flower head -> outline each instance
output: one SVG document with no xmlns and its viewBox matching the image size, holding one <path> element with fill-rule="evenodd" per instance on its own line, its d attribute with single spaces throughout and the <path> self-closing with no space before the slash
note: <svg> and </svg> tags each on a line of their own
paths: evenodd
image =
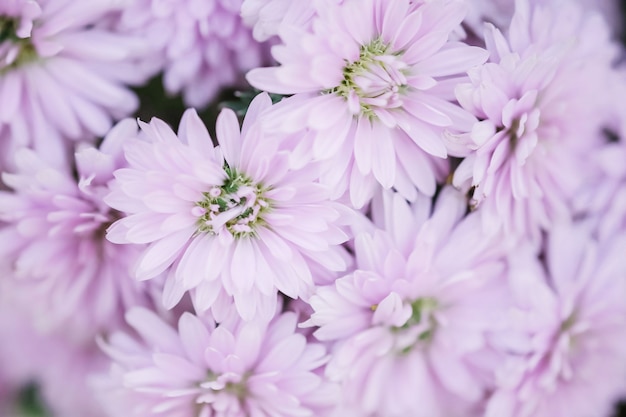
<svg viewBox="0 0 626 417">
<path fill-rule="evenodd" d="M 269 325 L 256 322 L 243 323 L 230 320 L 219 325 L 187 313 L 180 318 L 177 329 L 171 328 L 152 312 L 142 309 L 133 309 L 128 314 L 128 321 L 142 339 L 136 340 L 124 334 L 116 334 L 103 346 L 113 360 L 110 382 L 111 397 L 108 401 L 112 417 L 122 412 L 135 417 L 167 415 L 173 417 L 211 416 L 220 417 L 266 416 L 287 417 L 298 415 L 318 415 L 336 401 L 334 386 L 324 381 L 316 372 L 327 360 L 323 345 L 307 343 L 305 337 L 296 332 L 296 314 L 286 313 L 275 318 Z"/>
<path fill-rule="evenodd" d="M 497 373 L 497 388 L 487 404 L 486 417 L 507 415 L 512 417 L 531 416 L 571 416 L 578 417 L 609 414 L 614 402 L 624 394 L 626 387 L 626 327 L 624 299 L 626 295 L 626 282 L 623 275 L 625 242 L 622 236 L 603 240 L 594 239 L 583 224 L 558 224 L 549 236 L 544 265 L 526 257 L 520 273 L 510 275 L 516 308 L 509 316 L 507 332 L 500 337 L 507 359 Z"/>
<path fill-rule="evenodd" d="M 612 64 L 616 50 L 609 40 L 605 24 L 599 19 L 589 18 L 572 3 L 558 10 L 532 5 L 527 0 L 519 0 L 507 37 L 493 26 L 487 25 L 486 38 L 491 54 L 490 62 L 470 72 L 471 84 L 458 85 L 457 96 L 461 104 L 482 120 L 472 131 L 475 151 L 461 163 L 454 175 L 454 185 L 472 189 L 473 206 L 482 212 L 485 226 L 491 228 L 504 227 L 507 232 L 528 235 L 538 242 L 540 230 L 549 228 L 555 220 L 569 217 L 569 201 L 581 184 L 580 166 L 584 166 L 588 153 L 600 144 L 597 139 L 607 120 L 608 108 L 612 102 L 610 82 L 614 79 Z M 544 31 L 546 21 L 550 21 L 551 31 Z"/>
<path fill-rule="evenodd" d="M 240 14 L 242 0 L 221 0 L 206 2 L 190 0 L 134 0 L 121 14 L 118 25 L 119 32 L 139 35 L 149 39 L 148 51 L 152 52 L 144 57 L 144 65 L 164 70 L 164 88 L 171 94 L 182 93 L 186 104 L 190 106 L 204 107 L 214 99 L 222 88 L 243 85 L 243 74 L 250 69 L 261 65 L 268 59 L 267 47 L 254 40 L 250 29 L 243 24 Z"/>
<path fill-rule="evenodd" d="M 111 209 L 101 200 L 108 191 L 108 183 L 113 177 L 113 171 L 123 163 L 120 139 L 136 129 L 128 119 L 109 134 L 99 149 L 89 146 L 82 147 L 75 155 L 76 178 L 71 171 L 72 166 L 62 170 L 44 162 L 34 150 L 23 148 L 15 154 L 17 172 L 3 175 L 3 180 L 10 190 L 0 192 L 0 219 L 6 223 L 0 230 L 0 250 L 3 267 L 9 276 L 12 295 L 18 298 L 42 329 L 62 331 L 59 326 L 64 326 L 70 337 L 91 339 L 95 333 L 113 328 L 123 322 L 123 311 L 129 306 L 149 303 L 150 297 L 145 286 L 133 281 L 130 275 L 130 268 L 139 253 L 137 248 L 114 245 L 104 238 L 105 230 L 120 214 Z"/>
<path fill-rule="evenodd" d="M 449 40 L 450 33 L 459 25 L 465 13 L 463 2 L 443 0 L 411 3 L 407 0 L 391 2 L 380 0 L 348 1 L 318 1 L 309 30 L 290 30 L 281 37 L 285 44 L 273 47 L 274 56 L 282 65 L 278 67 L 254 69 L 246 76 L 253 86 L 275 93 L 296 95 L 280 103 L 282 113 L 274 117 L 274 125 L 281 129 L 291 129 L 296 119 L 318 133 L 310 146 L 315 158 L 327 159 L 327 169 L 335 174 L 325 176 L 338 188 L 337 193 L 344 192 L 349 185 L 353 204 L 360 207 L 371 198 L 377 182 L 386 188 L 394 187 L 411 200 L 416 198 L 415 186 L 428 195 L 434 194 L 436 183 L 444 173 L 440 162 L 431 157 L 445 158 L 449 151 L 455 153 L 462 151 L 452 138 L 458 133 L 469 130 L 475 119 L 451 102 L 453 85 L 471 66 L 481 64 L 487 57 L 485 50 Z"/>
<path fill-rule="evenodd" d="M 266 137 L 254 121 L 259 114 L 271 106 L 269 96 L 262 95 L 253 100 L 241 132 L 235 113 L 225 109 L 217 120 L 217 138 L 220 146 L 214 148 L 208 133 L 195 112 L 189 110 L 182 119 L 178 137 L 163 122 L 156 120 L 141 126 L 148 141 L 131 140 L 124 149 L 130 167 L 116 172 L 117 183 L 106 201 L 113 207 L 128 214 L 109 229 L 107 237 L 116 243 L 151 243 L 139 261 L 136 272 L 140 279 L 151 278 L 175 264 L 164 295 L 166 307 L 174 306 L 185 291 L 194 289 L 195 307 L 202 311 L 214 306 L 229 305 L 232 296 L 238 311 L 245 319 L 251 319 L 258 311 L 268 318 L 274 315 L 277 289 L 291 297 L 306 296 L 313 283 L 312 269 L 319 268 L 335 271 L 345 270 L 348 260 L 340 245 L 348 236 L 337 226 L 344 208 L 328 200 L 329 190 L 318 182 L 318 169 L 313 163 L 296 170 L 289 167 L 289 152 L 280 150 L 278 141 Z"/>
<path fill-rule="evenodd" d="M 397 195 L 388 201 L 386 230 L 357 236 L 355 248 L 357 265 L 354 272 L 339 279 L 331 286 L 320 287 L 310 301 L 314 311 L 308 324 L 319 326 L 314 335 L 321 340 L 336 341 L 325 373 L 331 380 L 340 381 L 347 405 L 361 410 L 360 415 L 410 416 L 428 416 L 469 415 L 487 393 L 489 368 L 498 364 L 490 359 L 480 365 L 476 359 L 489 351 L 487 333 L 507 325 L 497 318 L 507 309 L 508 293 L 505 277 L 507 271 L 506 250 L 498 238 L 481 235 L 479 219 L 474 215 L 464 219 L 465 199 L 453 189 L 443 189 L 432 215 L 421 205 L 411 208 Z"/>
<path fill-rule="evenodd" d="M 66 140 L 84 140 L 106 135 L 113 122 L 127 116 L 136 108 L 138 100 L 125 85 L 144 81 L 147 75 L 132 64 L 142 49 L 143 43 L 136 38 L 115 33 L 105 25 L 99 23 L 120 7 L 120 3 L 106 0 L 97 0 L 87 3 L 68 0 L 6 0 L 0 6 L 0 135 L 0 170 L 14 170 L 13 153 L 24 146 L 35 148 L 49 163 L 60 165 L 68 162 L 70 150 Z"/>
</svg>

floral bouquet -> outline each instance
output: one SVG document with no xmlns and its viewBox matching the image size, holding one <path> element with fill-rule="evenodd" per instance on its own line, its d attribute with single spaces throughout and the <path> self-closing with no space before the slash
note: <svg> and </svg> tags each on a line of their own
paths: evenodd
<svg viewBox="0 0 626 417">
<path fill-rule="evenodd" d="M 0 417 L 611 417 L 626 394 L 626 100 L 626 82 L 618 1 L 550 0 L 0 0 L 0 317 Z"/>
</svg>

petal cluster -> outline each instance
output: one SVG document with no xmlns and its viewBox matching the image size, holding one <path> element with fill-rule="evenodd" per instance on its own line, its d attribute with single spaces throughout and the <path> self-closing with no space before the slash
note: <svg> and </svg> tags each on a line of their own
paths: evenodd
<svg viewBox="0 0 626 417">
<path fill-rule="evenodd" d="M 411 200 L 416 198 L 415 187 L 429 195 L 434 194 L 436 182 L 446 175 L 437 158 L 445 158 L 449 151 L 457 152 L 462 148 L 456 135 L 471 129 L 474 118 L 451 102 L 453 80 L 464 75 L 468 69 L 485 61 L 488 55 L 483 49 L 452 41 L 451 34 L 461 23 L 466 11 L 463 2 L 443 0 L 412 4 L 407 0 L 392 2 L 383 0 L 349 1 L 319 1 L 309 30 L 292 28 L 281 33 L 283 44 L 273 47 L 273 55 L 281 65 L 277 67 L 254 69 L 246 76 L 253 86 L 274 93 L 295 95 L 281 103 L 281 112 L 273 117 L 276 128 L 290 130 L 295 119 L 317 132 L 309 148 L 314 157 L 328 160 L 326 180 L 337 187 L 337 193 L 348 191 L 352 202 L 357 207 L 363 206 L 372 196 L 378 183 L 386 188 L 395 187 Z"/>
<path fill-rule="evenodd" d="M 119 19 L 118 30 L 123 33 L 130 33 L 150 39 L 150 44 L 146 46 L 149 52 L 142 62 L 145 67 L 164 71 L 164 85 L 169 94 L 182 93 L 187 106 L 204 107 L 219 94 L 220 89 L 227 87 L 241 86 L 245 71 L 266 63 L 267 48 L 253 39 L 251 30 L 244 25 L 240 16 L 241 0 L 196 1 L 192 0 L 135 0 L 122 13 Z"/>
<path fill-rule="evenodd" d="M 548 229 L 552 223 L 568 217 L 570 200 L 582 184 L 583 176 L 577 174 L 589 152 L 600 145 L 600 133 L 607 122 L 611 103 L 610 84 L 614 78 L 612 63 L 615 57 L 615 50 L 601 21 L 585 15 L 574 4 L 557 11 L 549 6 L 532 8 L 527 0 L 516 1 L 517 8 L 507 38 L 492 25 L 486 28 L 485 37 L 491 53 L 490 62 L 470 73 L 471 83 L 457 86 L 457 97 L 461 104 L 483 120 L 474 126 L 472 133 L 475 151 L 464 160 L 454 174 L 454 185 L 472 189 L 473 205 L 483 213 L 486 228 L 504 227 L 507 232 L 528 235 L 538 242 L 540 230 Z M 543 21 L 551 21 L 552 32 L 543 36 Z M 578 36 L 581 32 L 594 34 L 594 41 Z"/>
<path fill-rule="evenodd" d="M 251 322 L 228 321 L 216 327 L 214 323 L 186 313 L 180 318 L 177 329 L 171 327 L 149 310 L 137 309 L 129 311 L 128 321 L 140 336 L 139 341 L 123 333 L 113 335 L 105 348 L 115 362 L 111 372 L 111 396 L 120 395 L 123 400 L 114 402 L 119 408 L 109 415 L 117 415 L 121 412 L 136 417 L 165 415 L 174 417 L 199 416 L 205 417 L 266 416 L 284 417 L 321 415 L 336 399 L 334 386 L 324 381 L 315 371 L 326 362 L 326 350 L 321 344 L 307 344 L 304 336 L 296 333 L 296 315 L 288 313 L 278 316 L 268 325 Z"/>
<path fill-rule="evenodd" d="M 36 148 L 49 162 L 59 164 L 68 163 L 68 139 L 76 141 L 105 135 L 114 121 L 130 115 L 138 106 L 138 98 L 125 86 L 145 81 L 146 74 L 133 65 L 133 59 L 143 47 L 143 40 L 119 34 L 100 22 L 119 9 L 120 3 L 107 0 L 97 0 L 87 3 L 68 0 L 8 0 L 0 5 L 0 109 L 0 169 L 15 169 L 12 155 L 18 149 L 25 146 Z"/>
<path fill-rule="evenodd" d="M 488 334 L 506 327 L 506 322 L 497 319 L 505 312 L 510 298 L 506 282 L 508 271 L 506 250 L 500 239 L 477 234 L 478 217 L 474 216 L 461 220 L 464 209 L 464 198 L 449 188 L 443 191 L 432 214 L 428 210 L 411 208 L 397 195 L 389 199 L 387 233 L 381 231 L 357 236 L 355 248 L 357 263 L 355 272 L 337 280 L 334 285 L 319 288 L 310 301 L 314 311 L 308 323 L 320 327 L 314 334 L 321 340 L 334 340 L 336 344 L 326 371 L 328 378 L 341 382 L 345 402 L 361 411 L 359 415 L 424 416 L 471 415 L 487 394 L 489 386 L 480 373 L 498 364 L 488 361 Z M 425 395 L 414 395 L 416 389 Z"/>
<path fill-rule="evenodd" d="M 0 230 L 0 258 L 11 291 L 21 300 L 22 308 L 32 314 L 41 329 L 60 332 L 62 325 L 72 338 L 92 338 L 96 332 L 111 328 L 123 321 L 123 311 L 130 306 L 139 304 L 148 305 L 150 298 L 146 289 L 131 279 L 130 270 L 139 253 L 136 248 L 118 246 L 107 241 L 104 236 L 106 229 L 119 215 L 102 201 L 108 191 L 108 183 L 113 177 L 113 171 L 123 163 L 120 142 L 128 130 L 136 130 L 132 121 L 126 121 L 110 134 L 99 149 L 89 146 L 80 149 L 75 156 L 76 175 L 48 164 L 32 150 L 25 148 L 16 153 L 17 173 L 3 174 L 3 180 L 10 190 L 0 191 L 0 219 L 5 223 Z"/>
<path fill-rule="evenodd" d="M 202 311 L 212 307 L 221 311 L 233 299 L 238 312 L 248 320 L 260 312 L 265 318 L 274 315 L 277 290 L 293 298 L 308 296 L 314 283 L 311 269 L 315 267 L 333 271 L 345 270 L 349 261 L 340 245 L 349 238 L 338 225 L 343 209 L 340 204 L 328 200 L 330 190 L 318 182 L 319 173 L 314 164 L 293 170 L 289 164 L 289 152 L 281 150 L 278 141 L 264 136 L 254 119 L 271 105 L 268 95 L 260 95 L 252 104 L 241 132 L 235 113 L 226 109 L 220 114 L 217 124 L 218 147 L 214 147 L 206 129 L 194 111 L 188 111 L 182 121 L 178 136 L 163 122 L 157 120 L 141 125 L 146 139 L 131 140 L 124 149 L 130 167 L 116 171 L 113 192 L 105 199 L 109 205 L 127 214 L 110 228 L 107 235 L 110 241 L 118 243 L 149 244 L 137 265 L 136 274 L 139 279 L 149 279 L 173 266 L 163 298 L 168 309 L 178 302 L 186 290 L 194 290 L 194 305 Z"/>
</svg>

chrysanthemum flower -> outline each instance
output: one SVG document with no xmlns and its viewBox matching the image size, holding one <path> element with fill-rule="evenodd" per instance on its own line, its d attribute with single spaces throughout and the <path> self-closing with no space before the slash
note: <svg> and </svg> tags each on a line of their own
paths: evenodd
<svg viewBox="0 0 626 417">
<path fill-rule="evenodd" d="M 342 2 L 318 1 L 310 31 L 293 29 L 280 34 L 284 44 L 273 47 L 273 55 L 281 65 L 277 67 L 254 69 L 246 76 L 253 86 L 274 93 L 296 95 L 279 103 L 279 111 L 272 116 L 278 128 L 287 130 L 307 126 L 318 133 L 311 145 L 314 158 L 327 160 L 326 179 L 335 186 L 339 194 L 349 189 L 352 202 L 357 207 L 364 206 L 379 183 L 386 188 L 394 187 L 409 199 L 416 198 L 415 186 L 428 195 L 434 195 L 437 181 L 445 174 L 445 168 L 437 158 L 445 158 L 450 150 L 456 154 L 461 147 L 450 133 L 468 131 L 475 119 L 450 101 L 454 99 L 452 92 L 455 81 L 471 67 L 485 61 L 487 57 L 485 50 L 448 40 L 450 33 L 458 27 L 465 14 L 464 2 L 453 0 L 439 0 L 423 2 L 372 0 L 347 0 Z"/>
<path fill-rule="evenodd" d="M 335 386 L 324 381 L 316 372 L 327 360 L 325 348 L 319 344 L 307 343 L 305 337 L 296 332 L 296 314 L 286 313 L 277 317 L 268 325 L 252 322 L 231 321 L 218 325 L 185 312 L 179 321 L 178 329 L 172 328 L 153 313 L 144 309 L 132 309 L 127 316 L 129 323 L 142 338 L 137 340 L 123 333 L 115 334 L 102 346 L 113 360 L 109 385 L 110 395 L 106 402 L 111 416 L 126 415 L 136 417 L 166 416 L 171 417 L 269 417 L 318 416 L 337 401 Z"/>
<path fill-rule="evenodd" d="M 110 13 L 119 9 L 120 3 L 107 0 L 96 0 L 87 2 L 68 0 L 7 0 L 0 3 L 0 115 L 0 169 L 14 169 L 13 152 L 23 146 L 35 147 L 46 160 L 56 163 L 63 161 L 68 147 L 63 145 L 66 139 L 82 140 L 95 136 L 105 136 L 113 121 L 128 116 L 137 107 L 137 98 L 124 84 L 143 81 L 145 76 L 133 63 L 133 59 L 141 49 L 142 43 L 137 39 L 116 34 L 100 23 Z"/>
<path fill-rule="evenodd" d="M 600 144 L 598 140 L 613 101 L 610 93 L 613 74 L 611 66 L 616 50 L 609 40 L 606 25 L 598 16 L 585 14 L 571 3 L 557 10 L 539 6 L 531 7 L 528 1 L 520 0 L 506 39 L 494 26 L 488 26 L 485 35 L 491 55 L 490 62 L 470 73 L 472 83 L 459 86 L 457 96 L 461 104 L 483 120 L 475 126 L 472 135 L 476 150 L 461 163 L 454 175 L 454 185 L 472 189 L 474 206 L 480 208 L 487 227 L 494 228 L 503 224 L 507 232 L 527 235 L 538 241 L 540 229 L 548 229 L 556 219 L 569 217 L 569 201 L 582 182 L 586 156 Z"/>
<path fill-rule="evenodd" d="M 182 92 L 185 103 L 190 106 L 203 107 L 213 100 L 222 88 L 243 85 L 243 74 L 250 69 L 264 64 L 269 54 L 266 47 L 253 39 L 251 30 L 243 24 L 240 14 L 242 0 L 197 1 L 193 0 L 134 0 L 121 14 L 118 27 L 120 31 L 139 35 L 148 39 L 150 44 L 148 48 L 154 53 L 146 57 L 152 67 L 162 68 L 164 72 L 164 85 L 167 92 L 172 94 Z"/>
<path fill-rule="evenodd" d="M 507 308 L 506 259 L 506 240 L 481 235 L 479 218 L 475 216 L 464 218 L 466 199 L 454 190 L 447 188 L 442 191 L 432 216 L 426 204 L 410 208 L 397 194 L 386 208 L 386 230 L 357 236 L 355 248 L 357 264 L 356 271 L 337 280 L 335 285 L 318 288 L 310 303 L 315 311 L 308 323 L 320 327 L 314 334 L 319 340 L 336 342 L 325 374 L 332 380 L 340 382 L 346 406 L 360 410 L 356 415 L 431 417 L 473 415 L 487 392 L 490 368 L 496 365 L 488 354 L 487 332 L 507 325 L 499 319 Z"/>
<path fill-rule="evenodd" d="M 613 403 L 626 393 L 626 283 L 624 275 L 626 268 L 626 242 L 623 236 L 604 241 L 595 239 L 582 226 L 558 225 L 549 236 L 545 265 L 526 261 L 525 273 L 510 275 L 518 310 L 508 318 L 508 332 L 501 337 L 508 357 L 505 365 L 498 372 L 498 388 L 488 402 L 486 417 L 562 417 L 587 417 L 611 414 Z"/>
<path fill-rule="evenodd" d="M 61 169 L 47 164 L 35 151 L 25 148 L 18 151 L 15 156 L 16 172 L 2 177 L 10 190 L 0 192 L 0 219 L 6 223 L 0 230 L 0 262 L 10 281 L 11 296 L 18 298 L 23 309 L 31 314 L 42 329 L 68 332 L 69 336 L 88 340 L 99 331 L 110 329 L 123 323 L 123 313 L 129 306 L 146 303 L 150 298 L 143 286 L 131 278 L 131 267 L 139 253 L 137 248 L 114 245 L 105 239 L 105 230 L 119 215 L 102 201 L 104 195 L 108 193 L 108 182 L 113 179 L 113 171 L 123 163 L 121 140 L 137 129 L 133 121 L 129 120 L 122 123 L 108 135 L 99 149 L 87 145 L 76 152 L 75 161 L 76 178 L 70 166 Z"/>
<path fill-rule="evenodd" d="M 259 313 L 268 318 L 274 315 L 277 289 L 292 298 L 309 295 L 313 281 L 311 268 L 322 268 L 332 271 L 344 271 L 347 265 L 346 254 L 339 244 L 347 240 L 347 235 L 336 225 L 344 206 L 328 201 L 329 189 L 318 183 L 318 167 L 312 163 L 296 170 L 289 167 L 289 152 L 279 150 L 279 142 L 265 137 L 258 124 L 253 124 L 259 114 L 272 105 L 268 95 L 260 95 L 251 103 L 241 132 L 234 111 L 224 109 L 217 120 L 217 140 L 221 146 L 215 148 L 206 129 L 194 111 L 188 110 L 182 119 L 178 137 L 165 123 L 156 119 L 141 126 L 148 141 L 130 140 L 124 149 L 130 167 L 116 172 L 117 183 L 106 200 L 112 207 L 128 214 L 109 229 L 107 237 L 115 243 L 151 243 L 137 264 L 136 275 L 139 279 L 150 279 L 176 263 L 175 269 L 166 283 L 164 302 L 168 308 L 176 304 L 185 291 L 194 289 L 194 304 L 201 312 L 215 305 L 228 306 L 233 296 L 237 311 L 247 320 Z"/>
</svg>

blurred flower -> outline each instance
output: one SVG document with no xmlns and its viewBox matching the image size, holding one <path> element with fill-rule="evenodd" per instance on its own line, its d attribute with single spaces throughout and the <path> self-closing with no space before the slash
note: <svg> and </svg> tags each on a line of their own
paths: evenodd
<svg viewBox="0 0 626 417">
<path fill-rule="evenodd" d="M 580 9 L 570 4 L 557 10 L 541 6 L 532 7 L 527 0 L 520 0 L 506 39 L 493 25 L 488 25 L 484 36 L 491 54 L 490 62 L 470 72 L 471 83 L 459 85 L 456 92 L 459 102 L 483 121 L 474 126 L 472 134 L 475 152 L 464 159 L 454 174 L 454 185 L 472 190 L 472 203 L 483 215 L 485 227 L 492 229 L 503 225 L 507 233 L 525 234 L 538 243 L 540 230 L 549 229 L 554 221 L 568 217 L 570 200 L 583 181 L 583 173 L 588 152 L 601 144 L 598 140 L 613 101 L 609 92 L 615 75 L 611 66 L 616 55 L 616 47 L 609 40 L 607 28 L 602 21 L 587 17 Z"/>
<path fill-rule="evenodd" d="M 144 309 L 133 309 L 127 314 L 128 321 L 141 337 L 140 341 L 121 333 L 113 335 L 103 346 L 113 361 L 109 384 L 110 396 L 105 400 L 111 416 L 126 415 L 140 417 L 166 415 L 170 417 L 228 417 L 261 416 L 289 417 L 296 416 L 319 416 L 336 401 L 336 389 L 315 373 L 326 361 L 326 352 L 323 346 L 306 342 L 305 336 L 296 333 L 296 316 L 290 312 L 276 317 L 268 326 L 257 322 L 241 322 L 234 320 L 216 325 L 186 312 L 180 319 L 177 330 L 169 326 L 153 313 Z"/>
<path fill-rule="evenodd" d="M 250 29 L 244 26 L 240 14 L 242 0 L 221 0 L 209 1 L 187 0 L 134 0 L 122 13 L 117 26 L 121 32 L 139 35 L 150 41 L 149 49 L 153 54 L 146 56 L 150 66 L 156 69 L 163 69 L 165 90 L 171 94 L 182 92 L 185 103 L 190 106 L 203 107 L 216 97 L 223 88 L 244 85 L 243 74 L 250 69 L 265 64 L 268 56 L 267 47 L 254 40 Z"/>
<path fill-rule="evenodd" d="M 320 287 L 310 301 L 314 311 L 308 324 L 320 327 L 314 334 L 319 339 L 337 341 L 325 373 L 329 378 L 342 384 L 342 394 L 347 406 L 362 410 L 358 415 L 430 417 L 474 415 L 488 391 L 490 380 L 489 374 L 498 362 L 490 357 L 487 333 L 507 326 L 501 319 L 510 299 L 505 278 L 507 273 L 507 242 L 497 236 L 488 237 L 480 233 L 480 219 L 475 215 L 465 218 L 465 198 L 453 189 L 447 188 L 442 191 L 432 215 L 427 205 L 410 207 L 397 194 L 387 200 L 387 230 L 357 236 L 355 248 L 357 267 L 354 272 L 339 279 L 332 286 Z"/>
<path fill-rule="evenodd" d="M 5 173 L 2 178 L 11 190 L 0 192 L 0 219 L 6 223 L 0 230 L 0 261 L 9 281 L 7 285 L 10 296 L 20 300 L 19 307 L 31 314 L 41 330 L 65 333 L 72 338 L 91 341 L 97 332 L 110 329 L 122 323 L 124 310 L 129 306 L 147 303 L 151 298 L 144 286 L 134 281 L 130 274 L 130 268 L 139 253 L 139 248 L 114 245 L 104 238 L 105 228 L 118 217 L 118 213 L 108 207 L 101 199 L 108 193 L 108 182 L 113 179 L 113 171 L 122 165 L 121 141 L 137 129 L 133 121 L 127 120 L 111 131 L 99 149 L 89 146 L 82 147 L 75 155 L 76 178 L 71 171 L 72 167 L 58 169 L 45 162 L 34 150 L 23 148 L 15 154 L 16 174 Z"/>
<path fill-rule="evenodd" d="M 105 135 L 114 121 L 127 116 L 136 109 L 139 100 L 124 85 L 145 81 L 146 76 L 132 62 L 143 47 L 143 42 L 136 38 L 114 33 L 100 22 L 122 5 L 118 2 L 99 0 L 85 2 L 69 0 L 4 0 L 0 6 L 0 109 L 0 170 L 14 170 L 13 155 L 21 147 L 34 147 L 47 162 L 60 166 L 68 162 L 71 151 L 65 140 L 82 140 Z"/>
<path fill-rule="evenodd" d="M 505 365 L 498 370 L 498 388 L 489 401 L 485 417 L 509 416 L 514 417 L 586 417 L 610 414 L 612 405 L 626 393 L 626 282 L 624 274 L 626 267 L 626 241 L 623 236 L 602 241 L 592 238 L 582 225 L 560 224 L 549 234 L 544 266 L 520 255 L 520 272 L 509 276 L 518 309 L 508 317 L 508 331 L 501 335 L 502 350 L 508 355 Z"/>
<path fill-rule="evenodd" d="M 288 31 L 300 25 L 304 25 L 309 23 L 315 13 L 313 2 L 285 0 L 243 0 L 241 8 L 241 15 L 245 24 L 253 29 L 253 36 L 257 41 L 262 42 L 270 39 L 275 36 L 280 36 L 280 32 L 286 30 Z"/>
<path fill-rule="evenodd" d="M 471 0 L 471 6 L 464 23 L 471 28 L 473 34 L 482 37 L 484 23 L 488 22 L 500 28 L 507 28 L 514 13 L 516 0 Z M 565 7 L 571 7 L 571 4 L 576 4 L 585 9 L 585 14 L 589 16 L 597 13 L 603 17 L 608 23 L 613 35 L 619 35 L 621 21 L 620 17 L 619 2 L 612 0 L 530 0 L 530 5 Z"/>
</svg>

